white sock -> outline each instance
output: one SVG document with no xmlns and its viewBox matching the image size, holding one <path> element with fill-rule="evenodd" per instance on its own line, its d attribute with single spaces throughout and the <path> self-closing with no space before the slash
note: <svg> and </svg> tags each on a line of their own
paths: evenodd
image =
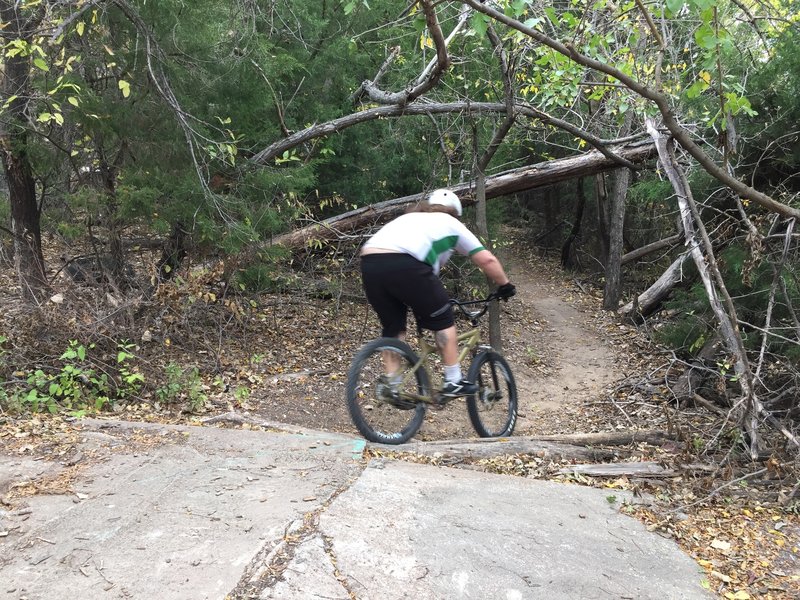
<svg viewBox="0 0 800 600">
<path fill-rule="evenodd" d="M 446 381 L 451 382 L 458 383 L 462 378 L 461 370 L 459 364 L 453 365 L 444 365 L 444 376 Z"/>
</svg>

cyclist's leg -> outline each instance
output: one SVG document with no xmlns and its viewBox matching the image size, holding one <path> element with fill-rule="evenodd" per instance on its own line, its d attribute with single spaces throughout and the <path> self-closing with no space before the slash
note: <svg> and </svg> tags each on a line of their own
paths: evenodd
<svg viewBox="0 0 800 600">
<path fill-rule="evenodd" d="M 426 276 L 421 279 L 419 286 L 413 290 L 413 295 L 408 301 L 414 313 L 420 327 L 433 331 L 436 346 L 442 358 L 444 366 L 444 377 L 446 381 L 445 388 L 449 389 L 454 395 L 460 395 L 463 388 L 464 393 L 470 393 L 474 386 L 463 386 L 467 382 L 462 381 L 462 374 L 458 360 L 458 350 L 457 331 L 452 306 L 447 293 L 440 279 L 430 271 Z"/>
<path fill-rule="evenodd" d="M 457 363 L 458 355 L 457 332 L 455 325 L 434 332 L 434 337 L 436 345 L 445 366 L 450 365 L 454 365 Z"/>
<path fill-rule="evenodd" d="M 382 326 L 382 337 L 395 337 L 405 341 L 407 325 L 407 305 L 389 289 L 395 272 L 397 262 L 404 255 L 390 254 L 377 254 L 364 256 L 361 261 L 362 283 L 368 301 L 375 311 Z M 387 381 L 400 370 L 401 365 L 400 360 L 394 352 L 385 351 L 382 353 Z"/>
</svg>

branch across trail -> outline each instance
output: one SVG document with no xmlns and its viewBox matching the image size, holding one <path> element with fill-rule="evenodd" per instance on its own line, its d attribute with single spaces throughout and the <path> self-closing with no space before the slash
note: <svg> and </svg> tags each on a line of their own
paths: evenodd
<svg viewBox="0 0 800 600">
<path fill-rule="evenodd" d="M 619 168 L 619 164 L 604 154 L 595 150 L 578 156 L 544 162 L 503 172 L 486 178 L 486 195 L 488 199 L 550 185 L 579 177 Z M 330 240 L 397 215 L 409 205 L 422 200 L 425 194 L 421 193 L 376 203 L 276 237 L 272 242 L 290 248 L 302 247 L 312 241 Z M 655 155 L 655 147 L 652 142 L 623 145 L 612 150 L 614 154 L 633 163 L 645 161 Z M 463 204 L 468 205 L 473 203 L 471 183 L 464 183 L 449 188 L 461 198 Z"/>
</svg>

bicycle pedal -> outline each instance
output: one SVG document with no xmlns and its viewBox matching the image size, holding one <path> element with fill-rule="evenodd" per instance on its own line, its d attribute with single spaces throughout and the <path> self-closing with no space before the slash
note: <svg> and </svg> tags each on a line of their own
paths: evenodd
<svg viewBox="0 0 800 600">
<path fill-rule="evenodd" d="M 440 395 L 436 395 L 433 402 L 428 405 L 431 410 L 440 411 L 444 409 L 449 403 L 453 398 L 448 397 Z"/>
</svg>

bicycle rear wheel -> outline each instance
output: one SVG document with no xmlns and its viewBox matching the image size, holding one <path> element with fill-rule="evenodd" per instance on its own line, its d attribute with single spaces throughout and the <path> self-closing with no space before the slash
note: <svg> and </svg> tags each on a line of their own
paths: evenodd
<svg viewBox="0 0 800 600">
<path fill-rule="evenodd" d="M 472 362 L 468 374 L 468 379 L 477 383 L 480 390 L 475 394 L 466 398 L 468 413 L 473 427 L 481 437 L 499 437 L 512 435 L 517 419 L 517 394 L 516 385 L 509 365 L 501 355 L 492 349 L 488 349 L 479 353 Z"/>
<path fill-rule="evenodd" d="M 386 444 L 402 444 L 414 436 L 422 424 L 426 409 L 425 402 L 415 402 L 405 399 L 409 393 L 424 396 L 429 394 L 430 388 L 427 372 L 421 367 L 411 376 L 409 372 L 419 359 L 407 343 L 395 338 L 379 338 L 364 345 L 354 359 L 348 373 L 346 392 L 347 405 L 352 420 L 360 433 L 369 441 Z M 387 365 L 393 365 L 398 369 L 390 377 L 386 377 Z"/>
</svg>

